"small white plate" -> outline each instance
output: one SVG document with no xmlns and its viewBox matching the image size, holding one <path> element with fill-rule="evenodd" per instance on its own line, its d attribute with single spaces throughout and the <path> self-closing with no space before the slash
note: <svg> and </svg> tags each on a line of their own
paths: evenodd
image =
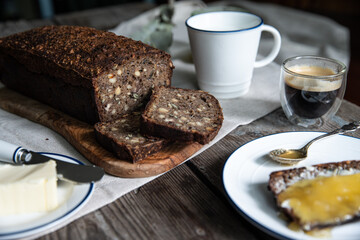
<svg viewBox="0 0 360 240">
<path fill-rule="evenodd" d="M 223 182 L 226 193 L 236 209 L 249 221 L 259 228 L 271 235 L 277 238 L 286 239 L 318 239 L 305 234 L 301 232 L 296 232 L 289 229 L 286 222 L 278 216 L 278 213 L 273 196 L 267 188 L 270 172 L 281 170 L 297 167 L 307 166 L 315 164 L 331 162 L 337 162 L 345 160 L 360 160 L 360 138 L 338 135 L 313 144 L 309 149 L 308 159 L 295 166 L 282 166 L 277 163 L 272 161 L 267 155 L 269 151 L 278 148 L 299 148 L 312 139 L 324 133 L 318 132 L 289 132 L 266 136 L 252 141 L 242 146 L 233 153 L 225 163 L 223 171 Z M 331 232 L 331 239 L 359 239 L 360 233 L 360 222 L 355 222 L 333 228 Z"/>
<path fill-rule="evenodd" d="M 69 218 L 81 209 L 89 199 L 93 191 L 94 187 L 94 183 L 82 184 L 73 184 L 63 181 L 58 181 L 58 195 L 59 207 L 51 212 L 43 213 L 26 214 L 7 216 L 0 216 L 0 239 L 12 239 L 26 237 L 46 230 Z M 59 160 L 83 165 L 83 163 L 73 158 L 63 155 L 51 153 L 39 153 Z"/>
</svg>

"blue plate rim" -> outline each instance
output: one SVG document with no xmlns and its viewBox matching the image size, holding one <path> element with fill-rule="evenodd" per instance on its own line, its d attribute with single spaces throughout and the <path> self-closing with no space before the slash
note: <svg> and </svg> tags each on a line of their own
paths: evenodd
<svg viewBox="0 0 360 240">
<path fill-rule="evenodd" d="M 55 224 L 65 217 L 71 214 L 85 203 L 91 195 L 93 191 L 94 187 L 94 183 L 89 183 L 89 189 L 88 191 L 80 203 L 62 215 L 53 220 L 48 222 L 41 225 L 30 228 L 12 232 L 6 233 L 0 233 L 0 239 L 2 239 L 6 237 L 15 237 L 15 235 L 24 234 L 27 232 L 31 232 L 37 229 L 45 227 L 49 225 Z M 44 152 L 36 152 L 43 155 L 47 155 L 63 157 L 71 160 L 79 164 L 80 165 L 85 165 L 84 163 L 72 157 L 65 155 L 56 153 Z M 21 236 L 24 237 L 26 236 Z"/>
</svg>

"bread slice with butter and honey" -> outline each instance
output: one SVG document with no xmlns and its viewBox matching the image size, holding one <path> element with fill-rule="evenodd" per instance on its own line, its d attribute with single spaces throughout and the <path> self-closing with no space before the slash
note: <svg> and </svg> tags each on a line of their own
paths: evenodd
<svg viewBox="0 0 360 240">
<path fill-rule="evenodd" d="M 357 160 L 320 164 L 307 167 L 296 168 L 287 170 L 272 172 L 267 186 L 274 196 L 278 207 L 289 219 L 300 227 L 303 231 L 309 231 L 331 227 L 349 222 L 354 221 L 360 218 L 360 161 Z"/>
</svg>

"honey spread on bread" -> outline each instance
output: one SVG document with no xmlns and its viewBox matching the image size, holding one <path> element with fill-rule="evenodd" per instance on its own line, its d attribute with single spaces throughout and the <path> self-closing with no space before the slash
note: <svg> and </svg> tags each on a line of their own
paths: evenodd
<svg viewBox="0 0 360 240">
<path fill-rule="evenodd" d="M 322 176 L 312 179 L 305 179 L 297 182 L 290 186 L 278 195 L 278 201 L 280 206 L 286 208 L 291 208 L 294 214 L 299 220 L 299 224 L 306 229 L 308 224 L 316 223 L 319 224 L 326 225 L 348 220 L 348 218 L 360 212 L 360 173 L 349 175 L 339 175 L 327 177 Z"/>
<path fill-rule="evenodd" d="M 281 214 L 286 217 L 289 222 L 289 229 L 296 231 L 301 230 L 310 235 L 317 235 L 324 230 L 329 230 L 333 227 L 355 221 L 360 219 L 360 160 L 345 160 L 347 161 L 325 163 L 308 166 L 271 172 L 268 184 L 268 188 L 272 193 Z"/>
</svg>

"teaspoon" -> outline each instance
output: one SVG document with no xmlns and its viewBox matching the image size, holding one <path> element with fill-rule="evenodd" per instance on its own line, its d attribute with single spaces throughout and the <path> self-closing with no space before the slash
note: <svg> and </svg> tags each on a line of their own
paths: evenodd
<svg viewBox="0 0 360 240">
<path fill-rule="evenodd" d="M 345 125 L 340 128 L 333 131 L 317 137 L 309 142 L 303 147 L 299 149 L 278 149 L 272 150 L 269 154 L 270 157 L 274 160 L 280 163 L 290 165 L 295 164 L 301 161 L 306 159 L 309 147 L 316 141 L 333 136 L 338 134 L 342 134 L 353 131 L 357 130 L 360 126 L 360 121 L 356 121 Z"/>
</svg>

